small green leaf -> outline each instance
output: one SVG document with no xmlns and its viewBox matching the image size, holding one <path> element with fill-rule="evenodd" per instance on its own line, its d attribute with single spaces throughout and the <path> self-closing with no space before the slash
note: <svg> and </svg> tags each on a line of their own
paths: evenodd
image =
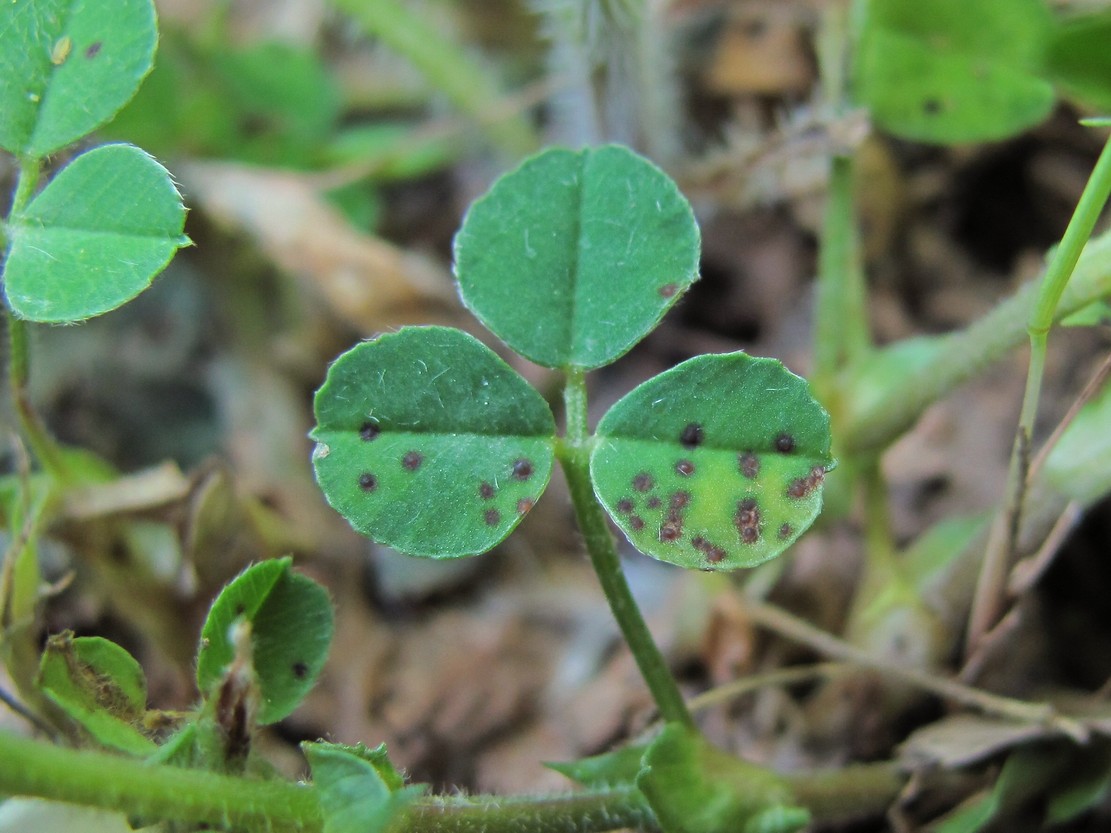
<svg viewBox="0 0 1111 833">
<path fill-rule="evenodd" d="M 685 567 L 722 570 L 754 566 L 779 554 L 811 524 L 820 510 L 824 473 L 831 468 L 829 416 L 811 396 L 808 384 L 775 360 L 738 353 L 698 356 L 642 384 L 614 405 L 597 426 L 597 443 L 590 461 L 596 495 L 637 548 L 658 559 Z"/>
<path fill-rule="evenodd" d="M 253 659 L 261 696 L 257 722 L 264 725 L 280 721 L 294 710 L 314 683 L 324 663 L 334 630 L 332 606 L 326 590 L 314 581 L 291 570 L 291 558 L 282 558 L 261 562 L 248 568 L 224 588 L 214 603 L 203 626 L 197 664 L 197 685 L 206 696 L 222 682 L 226 668 L 236 655 L 230 631 L 235 622 L 241 618 L 251 623 Z"/>
<path fill-rule="evenodd" d="M 133 95 L 151 67 L 157 39 L 155 9 L 151 0 L 22 0 L 4 3 L 0 32 L 0 147 L 20 156 L 43 157 L 71 143 L 108 121 Z"/>
<path fill-rule="evenodd" d="M 489 349 L 469 335 L 451 328 L 408 328 L 356 346 L 334 362 L 314 402 L 317 424 L 310 435 L 318 443 L 312 455 L 316 475 L 329 503 L 360 532 L 408 554 L 451 558 L 485 552 L 505 538 L 544 491 L 553 465 L 554 418 L 542 397 Z"/>
<path fill-rule="evenodd" d="M 1047 59 L 1048 69 L 1054 81 L 1064 88 L 1066 92 L 1091 106 L 1105 111 L 1111 108 L 1111 49 L 1107 48 L 1111 40 L 1111 10 L 1105 9 L 1097 13 L 1074 17 L 1057 26 L 1050 41 Z"/>
<path fill-rule="evenodd" d="M 648 744 L 633 744 L 610 752 L 570 762 L 545 763 L 546 767 L 560 773 L 581 785 L 591 787 L 610 787 L 635 783 L 642 768 L 642 761 Z"/>
<path fill-rule="evenodd" d="M 11 310 L 25 319 L 44 322 L 72 322 L 104 313 L 124 303 L 146 288 L 178 249 L 189 241 L 182 233 L 185 214 L 181 199 L 167 171 L 146 153 L 130 145 L 115 144 L 98 147 L 78 157 L 51 181 L 10 224 L 11 247 L 4 268 L 5 290 Z"/>
<path fill-rule="evenodd" d="M 650 746 L 644 758 L 644 769 L 636 782 L 655 814 L 664 833 L 794 833 L 809 824 L 810 814 L 806 809 L 798 806 L 786 781 L 773 772 L 729 755 L 708 744 L 702 736 L 676 724 L 669 724 Z"/>
<path fill-rule="evenodd" d="M 382 833 L 422 791 L 420 787 L 401 787 L 384 777 L 376 751 L 318 742 L 303 743 L 302 747 L 311 767 L 314 787 L 318 793 L 324 816 L 324 833 Z"/>
<path fill-rule="evenodd" d="M 100 637 L 75 637 L 69 632 L 49 638 L 41 659 L 39 684 L 44 693 L 68 715 L 105 746 L 135 755 L 145 755 L 154 751 L 156 745 L 138 729 L 146 709 L 146 680 L 139 663 L 123 648 Z"/>
<path fill-rule="evenodd" d="M 867 5 L 854 67 L 854 81 L 858 98 L 870 108 L 873 119 L 885 129 L 903 138 L 942 143 L 985 141 L 1004 138 L 1036 124 L 1048 114 L 1055 100 L 1053 86 L 1041 76 L 1045 50 L 1051 31 L 1051 15 L 1042 0 L 932 0 L 927 5 L 913 0 L 872 0 Z"/>
<path fill-rule="evenodd" d="M 552 149 L 533 157 L 497 181 L 488 193 L 471 207 L 455 240 L 455 267 L 464 302 L 487 327 L 519 353 L 543 366 L 593 368 L 612 362 L 644 337 L 697 277 L 701 239 L 690 206 L 666 173 L 622 146 L 607 146 L 579 151 Z"/>
</svg>

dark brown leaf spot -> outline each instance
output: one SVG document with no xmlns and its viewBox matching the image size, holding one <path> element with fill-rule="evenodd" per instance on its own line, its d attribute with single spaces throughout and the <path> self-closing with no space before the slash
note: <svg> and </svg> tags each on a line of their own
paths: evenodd
<svg viewBox="0 0 1111 833">
<path fill-rule="evenodd" d="M 789 453 L 793 451 L 795 447 L 795 440 L 793 436 L 786 432 L 782 432 L 775 438 L 775 444 L 776 450 L 782 453 Z"/>
<path fill-rule="evenodd" d="M 495 487 L 487 481 L 483 481 L 479 487 L 479 494 L 482 499 L 487 500 L 492 499 L 496 493 Z"/>
<path fill-rule="evenodd" d="M 402 457 L 402 465 L 405 470 L 412 472 L 417 470 L 423 462 L 424 458 L 422 454 L 416 451 L 409 451 Z"/>
<path fill-rule="evenodd" d="M 750 451 L 746 451 L 738 455 L 738 464 L 741 474 L 748 479 L 754 479 L 758 476 L 760 469 L 760 461 L 756 454 Z"/>
<path fill-rule="evenodd" d="M 520 481 L 525 481 L 529 479 L 533 473 L 534 469 L 532 462 L 524 458 L 520 458 L 513 463 L 512 472 L 513 477 Z"/>
<path fill-rule="evenodd" d="M 377 423 L 370 421 L 363 423 L 359 430 L 360 439 L 364 441 L 373 441 L 378 437 L 381 431 L 380 427 Z"/>
<path fill-rule="evenodd" d="M 662 504 L 661 499 L 655 496 L 647 498 L 646 505 L 649 509 L 659 509 Z"/>
<path fill-rule="evenodd" d="M 651 475 L 646 472 L 640 472 L 633 478 L 632 485 L 635 490 L 641 492 L 647 492 L 653 487 L 654 481 Z"/>
<path fill-rule="evenodd" d="M 760 533 L 761 516 L 756 499 L 749 497 L 737 502 L 737 510 L 734 516 L 733 521 L 742 542 L 749 544 L 754 543 L 759 539 Z"/>
<path fill-rule="evenodd" d="M 495 526 L 499 524 L 501 519 L 500 512 L 496 509 L 489 509 L 484 512 L 483 518 L 485 523 L 489 526 Z"/>
<path fill-rule="evenodd" d="M 659 541 L 666 543 L 670 543 L 676 541 L 681 537 L 682 531 L 681 523 L 673 522 L 669 520 L 661 526 L 659 534 Z"/>
<path fill-rule="evenodd" d="M 759 539 L 760 535 L 759 530 L 755 527 L 745 527 L 741 532 L 741 539 L 744 544 L 755 544 Z"/>
<path fill-rule="evenodd" d="M 658 292 L 661 297 L 667 299 L 674 297 L 678 290 L 678 285 L 674 283 L 667 283 L 658 288 Z"/>
<path fill-rule="evenodd" d="M 703 553 L 708 563 L 714 564 L 719 563 L 726 558 L 727 554 L 723 548 L 713 544 L 701 536 L 696 536 L 691 542 L 692 546 L 697 550 Z"/>
<path fill-rule="evenodd" d="M 704 437 L 704 433 L 700 424 L 696 423 L 690 423 L 682 429 L 680 436 L 680 443 L 686 448 L 692 449 L 702 444 Z"/>
<path fill-rule="evenodd" d="M 624 514 L 628 514 L 632 512 L 634 508 L 634 504 L 632 500 L 625 498 L 617 501 L 616 508 L 617 512 Z"/>
<path fill-rule="evenodd" d="M 780 526 L 777 534 L 780 540 L 785 540 L 791 536 L 793 529 L 791 525 L 785 522 Z"/>
<path fill-rule="evenodd" d="M 684 508 L 690 503 L 691 497 L 690 492 L 680 490 L 672 494 L 670 500 L 670 509 L 674 511 L 678 511 Z"/>
<path fill-rule="evenodd" d="M 526 515 L 534 506 L 534 502 L 532 498 L 526 497 L 518 499 L 516 506 L 518 515 Z"/>
<path fill-rule="evenodd" d="M 296 679 L 301 680 L 305 679 L 308 675 L 309 669 L 307 664 L 299 661 L 292 664 L 291 671 Z"/>
<path fill-rule="evenodd" d="M 358 482 L 359 488 L 365 492 L 372 492 L 376 490 L 378 485 L 378 479 L 373 473 L 365 472 L 359 475 Z"/>
<path fill-rule="evenodd" d="M 675 469 L 677 473 L 683 476 L 689 476 L 693 474 L 696 468 L 691 460 L 682 459 L 676 462 Z"/>
<path fill-rule="evenodd" d="M 629 526 L 635 531 L 639 532 L 645 528 L 645 523 L 643 519 L 638 516 L 632 516 L 629 521 Z"/>
<path fill-rule="evenodd" d="M 103 45 L 101 41 L 95 41 L 88 46 L 84 52 L 85 59 L 91 59 L 96 57 L 99 53 Z"/>
<path fill-rule="evenodd" d="M 942 111 L 942 104 L 940 100 L 935 98 L 927 98 L 922 103 L 922 110 L 927 115 L 936 115 Z"/>
<path fill-rule="evenodd" d="M 814 466 L 806 477 L 798 478 L 792 481 L 787 488 L 787 496 L 798 499 L 805 498 L 823 484 L 825 469 L 820 466 Z"/>
</svg>

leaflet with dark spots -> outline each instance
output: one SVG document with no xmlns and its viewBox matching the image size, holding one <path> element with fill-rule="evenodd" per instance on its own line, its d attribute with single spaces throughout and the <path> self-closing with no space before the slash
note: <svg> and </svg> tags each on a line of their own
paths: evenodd
<svg viewBox="0 0 1111 833">
<path fill-rule="evenodd" d="M 634 504 L 632 500 L 626 498 L 618 501 L 616 508 L 619 513 L 624 514 L 628 514 L 632 512 L 634 508 Z"/>
<path fill-rule="evenodd" d="M 693 474 L 695 470 L 695 467 L 692 461 L 685 459 L 678 460 L 675 465 L 675 471 L 682 476 L 689 476 Z"/>
<path fill-rule="evenodd" d="M 534 499 L 527 497 L 522 497 L 517 502 L 516 507 L 518 515 L 525 515 L 534 507 Z"/>
<path fill-rule="evenodd" d="M 760 461 L 757 455 L 751 451 L 746 451 L 738 455 L 738 466 L 741 473 L 747 479 L 755 479 L 759 475 L 760 469 Z"/>
<path fill-rule="evenodd" d="M 365 492 L 372 492 L 376 490 L 378 485 L 378 480 L 376 476 L 369 472 L 365 472 L 359 475 L 358 482 L 359 488 Z"/>
<path fill-rule="evenodd" d="M 533 473 L 534 468 L 532 462 L 524 458 L 520 458 L 513 463 L 512 472 L 513 477 L 520 481 L 525 481 L 529 479 Z"/>
<path fill-rule="evenodd" d="M 84 57 L 87 59 L 92 59 L 96 57 L 102 49 L 103 43 L 100 41 L 95 41 L 88 46 L 84 51 Z"/>
<path fill-rule="evenodd" d="M 501 519 L 500 512 L 496 509 L 488 509 L 483 513 L 484 522 L 489 526 L 495 526 L 499 524 Z"/>
<path fill-rule="evenodd" d="M 793 451 L 795 447 L 795 440 L 793 436 L 786 432 L 782 432 L 775 438 L 775 449 L 781 453 L 789 453 Z"/>
<path fill-rule="evenodd" d="M 648 492 L 654 485 L 654 481 L 651 475 L 646 472 L 640 472 L 632 479 L 632 485 L 635 490 L 641 492 Z"/>
<path fill-rule="evenodd" d="M 411 472 L 415 472 L 420 467 L 425 457 L 420 453 L 416 451 L 408 451 L 403 457 L 401 462 L 404 469 Z"/>
<path fill-rule="evenodd" d="M 480 485 L 478 490 L 480 497 L 484 500 L 489 500 L 495 497 L 496 491 L 495 487 L 490 483 L 484 480 Z"/>
<path fill-rule="evenodd" d="M 692 546 L 697 550 L 703 553 L 707 562 L 713 564 L 719 563 L 725 559 L 727 555 L 726 551 L 722 548 L 711 543 L 702 536 L 696 536 L 691 541 Z"/>
<path fill-rule="evenodd" d="M 704 432 L 702 426 L 697 423 L 688 423 L 682 430 L 680 434 L 680 442 L 685 448 L 692 449 L 701 445 L 704 439 Z"/>
<path fill-rule="evenodd" d="M 798 499 L 805 498 L 821 486 L 824 479 L 825 472 L 825 468 L 821 466 L 814 466 L 806 477 L 799 478 L 792 480 L 787 489 L 787 495 L 792 498 Z"/>
<path fill-rule="evenodd" d="M 359 430 L 360 439 L 364 441 L 372 441 L 376 439 L 381 432 L 380 426 L 375 422 L 369 421 L 362 424 Z"/>
</svg>

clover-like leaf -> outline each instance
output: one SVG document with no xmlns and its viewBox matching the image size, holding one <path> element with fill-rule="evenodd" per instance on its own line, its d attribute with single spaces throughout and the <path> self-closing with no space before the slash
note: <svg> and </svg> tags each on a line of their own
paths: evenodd
<svg viewBox="0 0 1111 833">
<path fill-rule="evenodd" d="M 472 205 L 455 240 L 455 269 L 465 304 L 487 327 L 517 352 L 546 367 L 596 368 L 615 360 L 645 336 L 698 275 L 700 235 L 689 204 L 666 174 L 628 149 L 616 145 L 580 150 L 550 149 L 525 161 L 520 167 L 500 178 L 486 195 Z"/>
<path fill-rule="evenodd" d="M 185 213 L 181 198 L 167 171 L 144 151 L 127 144 L 111 144 L 86 152 L 61 171 L 10 223 L 11 246 L 4 267 L 5 292 L 11 309 L 22 318 L 43 322 L 73 322 L 112 310 L 144 290 L 179 248 L 189 242 L 183 231 Z"/>
<path fill-rule="evenodd" d="M 811 395 L 808 384 L 774 359 L 732 353 L 695 357 L 645 382 L 616 403 L 598 424 L 596 445 L 591 457 L 591 472 L 597 496 L 636 547 L 655 558 L 685 567 L 723 570 L 754 566 L 779 554 L 813 522 L 820 510 L 824 474 L 831 466 L 829 417 Z"/>
<path fill-rule="evenodd" d="M 135 755 L 147 755 L 155 750 L 155 744 L 139 730 L 146 708 L 146 679 L 139 664 L 125 649 L 101 637 L 75 637 L 67 631 L 48 640 L 40 662 L 39 684 L 44 693 L 72 719 L 78 723 L 100 743 L 105 746 Z"/>
<path fill-rule="evenodd" d="M 342 355 L 332 366 L 314 402 L 317 425 L 310 434 L 317 444 L 312 456 L 316 475 L 329 503 L 360 532 L 410 555 L 453 557 L 483 553 L 504 539 L 533 505 L 548 483 L 553 463 L 554 419 L 541 395 L 488 348 L 469 335 L 446 327 L 413 327 L 359 345 Z"/>
<path fill-rule="evenodd" d="M 904 138 L 943 143 L 981 141 L 1005 138 L 1041 121 L 1051 110 L 1055 97 L 1052 85 L 1042 77 L 1044 58 L 1053 23 L 1043 0 L 933 0 L 926 4 L 912 0 L 872 0 L 867 5 L 854 67 L 854 82 L 858 96 L 880 126 Z"/>
<path fill-rule="evenodd" d="M 203 627 L 197 662 L 197 682 L 202 693 L 209 695 L 222 680 L 235 655 L 232 625 L 241 618 L 250 623 L 252 658 L 260 696 L 258 723 L 265 725 L 281 720 L 294 710 L 314 683 L 323 666 L 334 630 L 332 606 L 326 590 L 311 579 L 293 572 L 289 557 L 261 562 L 248 568 L 224 588 L 212 606 Z"/>
<path fill-rule="evenodd" d="M 20 156 L 42 157 L 64 147 L 106 122 L 132 97 L 152 65 L 157 39 L 155 10 L 152 0 L 24 0 L 4 3 L 0 23 L 0 147 Z"/>
<path fill-rule="evenodd" d="M 374 750 L 320 742 L 306 742 L 301 745 L 311 767 L 314 787 L 318 795 L 324 818 L 323 833 L 363 833 L 367 831 L 385 831 L 424 790 L 417 785 L 405 786 L 385 754 L 383 746 Z"/>
</svg>

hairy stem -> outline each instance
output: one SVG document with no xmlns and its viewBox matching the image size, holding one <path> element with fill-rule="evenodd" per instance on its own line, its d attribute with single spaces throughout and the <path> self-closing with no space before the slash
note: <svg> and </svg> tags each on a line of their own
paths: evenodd
<svg viewBox="0 0 1111 833">
<path fill-rule="evenodd" d="M 564 392 L 567 428 L 565 441 L 559 444 L 557 452 L 566 477 L 577 520 L 596 573 L 616 620 L 658 707 L 663 720 L 693 727 L 693 720 L 665 660 L 650 633 L 627 583 L 605 515 L 594 494 L 589 472 L 589 457 L 585 379 L 581 369 L 572 369 L 568 371 Z"/>
<path fill-rule="evenodd" d="M 1054 321 L 1065 290 L 1111 192 L 1111 139 L 1109 139 L 1095 165 L 1059 246 L 1055 250 L 1042 280 L 1027 327 L 1030 344 L 1030 358 L 1023 401 L 1009 464 L 1004 504 L 992 526 L 978 580 L 967 632 L 966 652 L 971 652 L 1002 615 L 1006 593 L 1006 574 L 1016 548 L 1027 484 L 1031 445 L 1037 415 L 1048 344 L 1048 333 Z"/>
</svg>

